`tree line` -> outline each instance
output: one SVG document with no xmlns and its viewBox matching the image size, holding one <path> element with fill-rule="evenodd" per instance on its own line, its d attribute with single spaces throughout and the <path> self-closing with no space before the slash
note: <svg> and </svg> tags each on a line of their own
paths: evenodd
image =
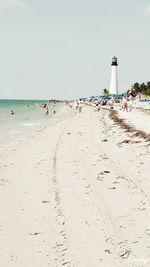
<svg viewBox="0 0 150 267">
<path fill-rule="evenodd" d="M 139 83 L 137 82 L 132 85 L 130 90 L 127 91 L 127 93 L 130 93 L 135 95 L 136 94 L 140 93 L 145 95 L 148 96 L 150 95 L 150 81 L 149 81 L 145 83 L 143 82 L 144 83 Z"/>
<path fill-rule="evenodd" d="M 128 94 L 136 95 L 140 93 L 141 94 L 145 95 L 146 96 L 150 96 L 150 81 L 141 83 L 137 82 L 135 83 L 130 87 L 132 88 L 128 90 L 127 93 Z M 109 90 L 105 88 L 104 90 L 103 88 L 103 95 L 105 96 L 109 96 Z"/>
</svg>

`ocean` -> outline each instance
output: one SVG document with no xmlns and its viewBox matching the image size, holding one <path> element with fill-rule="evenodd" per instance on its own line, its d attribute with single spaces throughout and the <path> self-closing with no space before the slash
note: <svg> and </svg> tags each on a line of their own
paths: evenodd
<svg viewBox="0 0 150 267">
<path fill-rule="evenodd" d="M 63 119 L 67 114 L 68 109 L 65 104 L 61 103 L 50 103 L 46 100 L 0 100 L 0 145 L 13 141 L 13 139 L 33 134 L 39 130 L 49 126 L 50 124 L 54 123 L 59 120 Z M 45 102 L 48 106 L 49 112 L 48 116 L 45 115 L 46 110 L 42 107 Z M 12 110 L 14 113 L 14 115 L 11 114 Z"/>
</svg>

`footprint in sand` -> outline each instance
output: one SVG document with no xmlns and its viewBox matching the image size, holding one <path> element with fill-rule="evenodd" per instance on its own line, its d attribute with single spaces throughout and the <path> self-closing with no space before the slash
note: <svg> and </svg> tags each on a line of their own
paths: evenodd
<svg viewBox="0 0 150 267">
<path fill-rule="evenodd" d="M 103 160 L 108 160 L 110 158 L 106 157 L 102 157 Z"/>
<path fill-rule="evenodd" d="M 112 190 L 116 189 L 116 187 L 108 187 L 108 189 Z"/>
<path fill-rule="evenodd" d="M 105 169 L 104 173 L 110 173 L 110 171 L 106 170 Z"/>
<path fill-rule="evenodd" d="M 118 181 L 114 181 L 113 184 L 119 184 L 119 182 Z"/>
<path fill-rule="evenodd" d="M 44 233 L 38 232 L 34 232 L 36 233 L 31 233 L 28 235 L 34 236 L 39 235 Z"/>
<path fill-rule="evenodd" d="M 102 142 L 108 142 L 108 139 L 103 139 Z"/>
<path fill-rule="evenodd" d="M 104 178 L 99 176 L 96 178 L 96 179 L 100 181 L 103 181 Z"/>
<path fill-rule="evenodd" d="M 89 183 L 86 187 L 85 185 L 85 188 L 90 188 L 91 186 Z"/>
<path fill-rule="evenodd" d="M 111 251 L 109 249 L 105 249 L 104 251 L 109 254 L 111 254 Z"/>
</svg>

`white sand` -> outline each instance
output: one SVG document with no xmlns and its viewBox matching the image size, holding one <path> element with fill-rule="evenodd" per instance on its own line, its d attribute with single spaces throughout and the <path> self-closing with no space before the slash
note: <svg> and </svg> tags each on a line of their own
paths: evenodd
<svg viewBox="0 0 150 267">
<path fill-rule="evenodd" d="M 131 124 L 136 128 L 146 132 L 148 135 L 150 132 L 150 117 L 148 113 L 149 112 L 145 112 L 145 114 L 141 109 L 141 111 L 137 109 L 133 109 L 132 112 L 125 112 L 121 110 L 120 112 L 119 110 L 119 116 L 123 118 L 129 123 Z"/>
<path fill-rule="evenodd" d="M 149 222 L 150 206 L 150 188 L 149 175 L 150 171 L 149 160 L 150 146 L 144 140 L 131 137 L 111 121 L 108 116 L 108 111 L 93 112 L 93 108 L 87 107 L 82 113 L 39 132 L 36 136 L 2 147 L 0 155 L 0 267 L 58 267 L 62 266 L 69 267 L 121 267 L 150 266 L 150 226 Z M 130 143 L 123 143 L 127 139 L 133 141 Z"/>
</svg>

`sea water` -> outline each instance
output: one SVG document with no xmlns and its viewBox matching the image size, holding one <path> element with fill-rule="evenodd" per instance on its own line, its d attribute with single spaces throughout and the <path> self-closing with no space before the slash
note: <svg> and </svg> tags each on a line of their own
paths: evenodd
<svg viewBox="0 0 150 267">
<path fill-rule="evenodd" d="M 47 100 L 0 100 L 0 145 L 14 140 L 12 139 L 18 139 L 26 135 L 32 135 L 40 129 L 47 127 L 51 124 L 65 117 L 68 110 L 67 106 L 62 103 L 55 103 L 51 102 L 49 104 Z M 45 102 L 48 106 L 49 110 L 49 116 L 45 115 L 46 110 L 42 107 Z M 14 115 L 10 114 L 13 109 Z"/>
</svg>

